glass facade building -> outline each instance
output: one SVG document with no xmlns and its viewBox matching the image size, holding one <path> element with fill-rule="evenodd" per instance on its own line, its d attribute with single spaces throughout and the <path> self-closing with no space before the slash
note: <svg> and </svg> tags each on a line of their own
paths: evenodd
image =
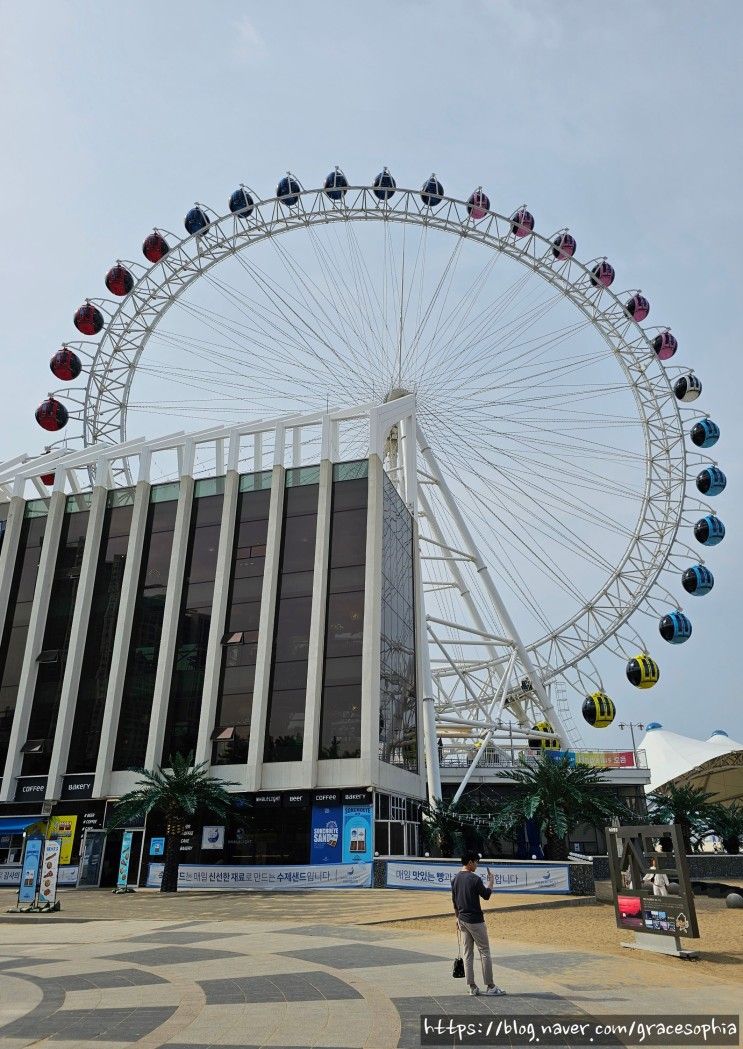
<svg viewBox="0 0 743 1049">
<path fill-rule="evenodd" d="M 426 790 L 418 762 L 418 679 L 414 605 L 413 518 L 376 459 L 243 473 L 235 471 L 190 483 L 147 484 L 26 502 L 11 520 L 7 504 L 0 504 L 0 522 L 11 521 L 12 542 L 7 545 L 0 527 L 0 603 L 5 586 L 7 608 L 0 608 L 0 820 L 14 801 L 51 799 L 65 825 L 89 819 L 102 827 L 104 808 L 135 785 L 136 769 L 149 762 L 167 767 L 172 754 L 192 754 L 230 783 L 235 807 L 210 844 L 208 815 L 184 830 L 182 857 L 200 863 L 265 864 L 317 863 L 317 834 L 329 841 L 325 825 L 337 826 L 337 863 L 344 856 L 344 819 L 368 819 L 368 832 L 354 823 L 353 850 L 371 849 L 375 823 L 386 850 L 415 851 L 418 833 L 411 828 Z M 163 833 L 154 814 L 135 847 L 146 872 L 151 839 Z M 116 868 L 109 851 L 121 846 L 115 834 L 104 847 L 104 871 Z M 83 848 L 80 823 L 74 849 Z"/>
</svg>

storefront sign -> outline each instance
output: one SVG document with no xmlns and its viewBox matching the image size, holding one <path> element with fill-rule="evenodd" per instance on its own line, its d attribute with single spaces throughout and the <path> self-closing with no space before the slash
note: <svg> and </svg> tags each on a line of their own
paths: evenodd
<svg viewBox="0 0 743 1049">
<path fill-rule="evenodd" d="M 314 792 L 313 797 L 314 805 L 332 806 L 340 804 L 341 800 L 340 791 L 332 789 L 326 790 L 318 790 Z"/>
<path fill-rule="evenodd" d="M 370 805 L 372 796 L 370 790 L 366 788 L 360 788 L 356 789 L 343 790 L 343 803 L 346 805 Z"/>
<path fill-rule="evenodd" d="M 41 876 L 38 899 L 38 904 L 52 906 L 56 899 L 56 893 L 61 847 L 60 840 L 47 839 L 44 847 Z"/>
<path fill-rule="evenodd" d="M 335 888 L 366 888 L 371 886 L 372 874 L 372 864 L 357 863 L 316 866 L 302 865 L 268 866 L 183 865 L 179 867 L 178 888 L 193 890 L 212 890 L 216 889 L 281 891 Z M 150 863 L 146 887 L 157 888 L 161 883 L 164 864 Z"/>
<path fill-rule="evenodd" d="M 568 864 L 523 863 L 507 864 L 492 863 L 479 866 L 476 873 L 485 883 L 488 866 L 494 877 L 493 892 L 548 893 L 569 893 Z M 386 888 L 424 889 L 450 891 L 452 878 L 462 867 L 457 863 L 438 863 L 413 860 L 386 861 Z"/>
<path fill-rule="evenodd" d="M 45 796 L 47 781 L 47 777 L 34 777 L 18 778 L 15 793 L 15 801 L 30 801 L 43 800 Z"/>
<path fill-rule="evenodd" d="M 254 802 L 256 808 L 271 808 L 280 807 L 282 803 L 282 795 L 279 793 L 266 793 L 264 794 L 256 794 Z"/>
<path fill-rule="evenodd" d="M 31 837 L 26 839 L 25 850 L 22 865 L 22 870 L 18 896 L 18 903 L 32 904 L 35 900 L 38 875 L 44 839 L 40 837 Z"/>
<path fill-rule="evenodd" d="M 16 865 L 0 866 L 0 887 L 5 886 L 16 886 L 20 884 L 21 872 L 22 868 Z"/>
<path fill-rule="evenodd" d="M 66 816 L 61 815 L 52 817 L 49 823 L 48 836 L 60 842 L 60 864 L 67 865 L 71 862 L 74 835 L 77 822 L 77 816 L 73 815 Z"/>
<path fill-rule="evenodd" d="M 343 861 L 352 863 L 363 862 L 372 862 L 372 833 L 373 819 L 372 806 L 368 803 L 364 805 L 343 805 Z"/>
<path fill-rule="evenodd" d="M 204 826 L 202 830 L 202 835 L 201 848 L 204 850 L 224 850 L 225 826 Z"/>
<path fill-rule="evenodd" d="M 306 808 L 309 802 L 309 792 L 305 791 L 292 791 L 284 794 L 284 807 L 291 808 Z"/>
<path fill-rule="evenodd" d="M 94 784 L 94 776 L 90 774 L 85 774 L 81 775 L 68 775 L 63 777 L 62 786 L 60 796 L 62 800 L 73 799 L 86 799 L 92 797 Z"/>
<path fill-rule="evenodd" d="M 310 858 L 312 864 L 336 864 L 341 862 L 343 858 L 342 840 L 343 810 L 339 805 L 323 806 L 315 804 L 312 809 L 311 830 L 311 843 Z"/>
<path fill-rule="evenodd" d="M 133 835 L 133 831 L 125 831 L 123 834 L 121 848 L 119 867 L 117 879 L 117 888 L 122 889 L 126 889 L 128 882 L 130 860 Z"/>
<path fill-rule="evenodd" d="M 154 837 L 150 840 L 149 849 L 149 856 L 163 856 L 165 851 L 165 837 Z"/>
</svg>

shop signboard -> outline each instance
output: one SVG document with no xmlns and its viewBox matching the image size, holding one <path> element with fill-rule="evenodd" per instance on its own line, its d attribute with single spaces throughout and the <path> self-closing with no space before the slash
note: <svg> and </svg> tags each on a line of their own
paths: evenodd
<svg viewBox="0 0 743 1049">
<path fill-rule="evenodd" d="M 312 808 L 310 860 L 312 864 L 336 864 L 342 861 L 343 857 L 342 838 L 343 816 L 343 808 L 339 805 L 324 805 L 315 803 Z"/>
<path fill-rule="evenodd" d="M 635 946 L 665 953 L 683 954 L 678 937 L 699 938 L 693 891 L 680 827 L 674 825 L 639 825 L 607 828 L 608 854 L 617 927 L 635 932 Z M 656 847 L 660 840 L 671 837 L 673 853 L 656 852 Z M 675 946 L 660 947 L 654 937 L 674 937 Z"/>
<path fill-rule="evenodd" d="M 22 865 L 18 899 L 19 904 L 33 904 L 35 899 L 39 868 L 41 861 L 44 839 L 40 836 L 27 837 Z"/>
<path fill-rule="evenodd" d="M 72 851 L 77 819 L 77 815 L 56 815 L 50 818 L 48 836 L 60 841 L 60 853 L 59 864 L 64 865 L 69 865 L 72 857 Z"/>
<path fill-rule="evenodd" d="M 79 887 L 96 887 L 99 883 L 106 835 L 104 830 L 96 829 L 87 829 L 84 833 L 81 854 L 78 883 Z"/>
<path fill-rule="evenodd" d="M 485 863 L 477 868 L 477 874 L 485 883 L 488 867 L 493 875 L 493 891 L 547 894 L 569 894 L 568 864 L 532 863 Z M 443 863 L 414 860 L 386 861 L 386 888 L 420 889 L 450 891 L 452 878 L 462 867 L 457 862 Z"/>
<path fill-rule="evenodd" d="M 129 872 L 133 835 L 131 829 L 123 832 L 117 881 L 117 889 L 126 889 L 128 884 Z"/>
<path fill-rule="evenodd" d="M 60 796 L 62 800 L 87 799 L 92 797 L 94 784 L 94 776 L 91 774 L 71 774 L 63 777 L 61 792 Z"/>
<path fill-rule="evenodd" d="M 233 891 L 283 891 L 317 889 L 369 888 L 372 881 L 372 863 L 346 863 L 321 865 L 241 866 L 181 864 L 179 868 L 178 885 L 180 889 L 197 890 L 209 890 L 222 889 Z M 152 888 L 159 888 L 165 864 L 150 862 L 146 886 Z"/>
<path fill-rule="evenodd" d="M 202 835 L 201 848 L 204 850 L 223 850 L 225 838 L 225 826 L 204 826 L 202 830 Z"/>
<path fill-rule="evenodd" d="M 354 863 L 367 863 L 372 861 L 372 838 L 373 816 L 372 806 L 368 804 L 362 805 L 351 805 L 345 804 L 343 808 L 343 862 Z"/>
<path fill-rule="evenodd" d="M 61 844 L 59 840 L 47 839 L 44 846 L 41 875 L 38 898 L 38 905 L 43 906 L 53 906 L 55 902 L 61 851 Z"/>
<path fill-rule="evenodd" d="M 163 856 L 165 851 L 165 837 L 154 837 L 150 839 L 149 848 L 149 856 Z"/>
</svg>

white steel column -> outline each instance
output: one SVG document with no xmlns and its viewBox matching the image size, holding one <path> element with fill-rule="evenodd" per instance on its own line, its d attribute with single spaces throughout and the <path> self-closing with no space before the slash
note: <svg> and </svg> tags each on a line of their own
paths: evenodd
<svg viewBox="0 0 743 1049">
<path fill-rule="evenodd" d="M 179 479 L 179 491 L 168 576 L 161 635 L 144 767 L 151 769 L 166 763 L 171 755 L 162 753 L 169 703 L 174 661 L 176 652 L 182 595 L 191 521 L 193 510 L 195 481 L 192 475 L 193 463 L 193 447 L 189 456 L 188 445 L 184 457 L 184 470 Z"/>
<path fill-rule="evenodd" d="M 380 701 L 382 579 L 383 501 L 383 468 L 381 459 L 373 453 L 368 460 L 368 495 L 362 658 L 361 721 L 361 783 L 374 784 L 379 783 L 379 735 Z"/>
<path fill-rule="evenodd" d="M 423 750 L 425 762 L 429 804 L 434 808 L 440 804 L 442 796 L 440 770 L 437 743 L 434 687 L 432 678 L 424 595 L 423 591 L 420 552 L 418 537 L 418 520 L 413 517 L 413 549 L 415 628 L 417 661 L 418 694 L 423 696 L 418 709 L 422 719 Z M 420 728 L 420 719 L 418 723 L 419 745 L 420 755 Z"/>
<path fill-rule="evenodd" d="M 108 491 L 105 487 L 97 486 L 92 490 L 88 524 L 68 648 L 47 785 L 47 797 L 58 798 L 61 785 L 61 777 L 65 772 L 79 686 L 99 554 L 100 543 L 107 504 Z"/>
<path fill-rule="evenodd" d="M 512 639 L 522 665 L 525 671 L 529 676 L 543 711 L 549 717 L 551 725 L 558 735 L 565 736 L 565 732 L 558 716 L 551 703 L 543 683 L 536 671 L 506 607 L 481 556 L 467 525 L 420 427 L 418 425 L 418 440 L 421 451 L 431 475 L 435 479 L 447 507 L 464 541 L 466 551 L 473 559 L 475 568 L 478 573 L 508 636 Z"/>
<path fill-rule="evenodd" d="M 324 458 L 320 465 L 319 492 L 318 501 L 310 632 L 308 651 L 308 666 L 302 759 L 302 782 L 307 785 L 317 785 L 317 766 L 319 751 L 326 617 L 333 474 L 333 462 Z"/>
<path fill-rule="evenodd" d="M 116 741 L 137 593 L 150 499 L 151 486 L 148 481 L 142 480 L 136 484 L 134 502 L 120 597 L 111 662 L 111 666 L 106 695 L 94 785 L 94 797 L 100 797 L 108 794 Z"/>
<path fill-rule="evenodd" d="M 41 551 L 16 702 L 0 796 L 0 801 L 13 800 L 17 777 L 20 773 L 23 757 L 19 750 L 26 740 L 38 671 L 37 657 L 42 647 L 50 598 L 66 504 L 66 496 L 63 490 L 54 490 L 51 496 Z M 63 472 L 58 470 L 57 483 L 61 486 L 63 482 Z"/>
<path fill-rule="evenodd" d="M 2 636 L 9 608 L 10 593 L 17 560 L 20 537 L 23 525 L 26 502 L 21 496 L 13 496 L 10 501 L 4 537 L 0 554 L 0 638 Z"/>
<path fill-rule="evenodd" d="M 244 767 L 242 788 L 252 791 L 258 790 L 261 784 L 266 727 L 275 613 L 277 600 L 278 574 L 281 546 L 285 482 L 285 469 L 278 461 L 273 468 L 263 583 L 262 589 L 257 652 L 247 765 Z M 283 457 L 283 441 L 277 429 L 276 458 Z"/>
<path fill-rule="evenodd" d="M 236 516 L 239 497 L 240 476 L 236 469 L 229 468 L 225 477 L 222 516 L 217 557 L 208 643 L 195 759 L 196 763 L 211 762 L 212 747 L 211 736 L 214 728 L 224 647 L 220 644 L 225 631 L 226 611 L 230 585 L 230 576 L 236 527 Z"/>
</svg>

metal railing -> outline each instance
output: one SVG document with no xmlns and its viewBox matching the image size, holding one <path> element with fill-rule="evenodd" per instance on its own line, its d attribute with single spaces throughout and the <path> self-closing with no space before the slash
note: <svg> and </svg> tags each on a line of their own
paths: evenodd
<svg viewBox="0 0 743 1049">
<path fill-rule="evenodd" d="M 504 769 L 536 764 L 544 753 L 556 758 L 562 755 L 569 755 L 571 762 L 613 771 L 620 769 L 648 769 L 645 751 L 604 750 L 598 751 L 583 749 L 565 751 L 516 749 L 512 752 L 501 748 L 488 748 L 478 761 L 478 768 L 483 769 L 495 768 Z M 439 753 L 439 765 L 442 770 L 468 767 L 477 752 L 473 746 L 460 747 L 445 747 Z"/>
</svg>

